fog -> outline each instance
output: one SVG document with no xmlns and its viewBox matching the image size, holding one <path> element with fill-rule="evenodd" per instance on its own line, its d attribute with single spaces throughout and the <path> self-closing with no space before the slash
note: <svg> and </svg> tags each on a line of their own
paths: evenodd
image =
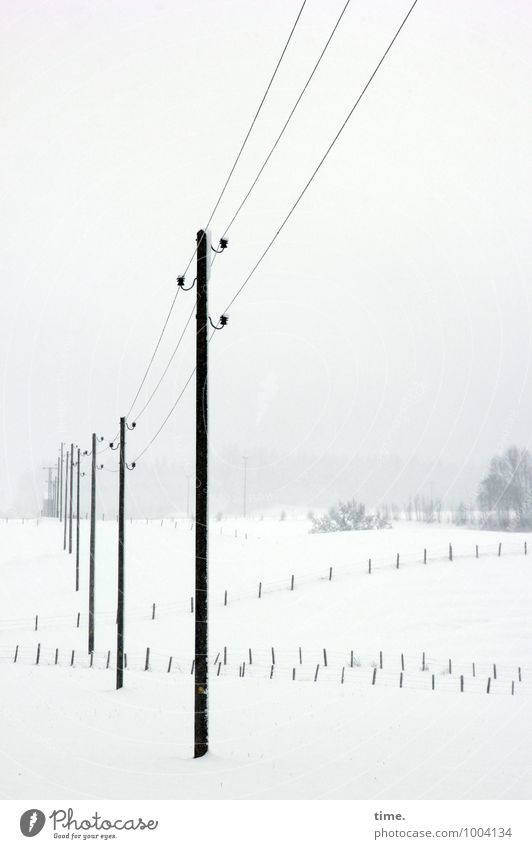
<svg viewBox="0 0 532 849">
<path fill-rule="evenodd" d="M 430 491 L 447 501 L 472 500 L 488 459 L 511 444 L 530 445 L 531 389 L 530 219 L 532 126 L 530 111 L 532 12 L 525 0 L 420 0 L 334 149 L 275 244 L 229 312 L 229 324 L 211 340 L 210 408 L 213 510 L 240 511 L 244 455 L 248 458 L 249 509 L 322 508 L 340 497 L 355 496 L 373 505 Z M 44 492 L 45 465 L 54 464 L 61 441 L 89 448 L 92 430 L 110 440 L 116 435 L 119 417 L 128 413 L 200 229 L 206 224 L 300 7 L 300 0 L 162 2 L 57 0 L 53 4 L 7 0 L 1 4 L 2 156 L 1 253 L 2 309 L 2 447 L 0 465 L 0 510 L 28 512 Z M 229 247 L 213 264 L 209 310 L 215 321 L 250 272 L 313 171 L 394 34 L 409 5 L 398 0 L 352 2 L 283 139 L 229 234 Z M 292 107 L 345 2 L 308 0 L 271 91 L 211 225 L 215 244 L 224 231 Z M 184 510 L 194 457 L 194 382 L 130 477 L 129 509 L 143 515 Z M 138 424 L 128 436 L 128 459 L 136 459 L 159 429 L 194 366 L 194 334 L 192 326 L 147 410 L 136 417 L 158 381 L 195 302 L 193 290 L 180 293 L 157 355 L 130 419 Z M 115 510 L 116 454 L 103 453 L 101 508 Z"/>
</svg>

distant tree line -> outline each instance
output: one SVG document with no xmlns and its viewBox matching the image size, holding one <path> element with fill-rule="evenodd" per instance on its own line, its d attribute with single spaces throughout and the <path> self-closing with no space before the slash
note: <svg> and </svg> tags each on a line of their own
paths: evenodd
<svg viewBox="0 0 532 849">
<path fill-rule="evenodd" d="M 490 462 L 488 473 L 480 483 L 478 495 L 478 504 L 483 516 L 483 524 L 492 527 L 514 530 L 532 530 L 532 458 L 527 449 L 520 449 L 512 445 L 501 455 L 494 456 Z"/>
</svg>

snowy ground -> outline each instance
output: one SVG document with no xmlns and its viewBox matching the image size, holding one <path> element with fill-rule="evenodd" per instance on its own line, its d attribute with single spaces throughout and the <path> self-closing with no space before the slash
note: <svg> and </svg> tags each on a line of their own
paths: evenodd
<svg viewBox="0 0 532 849">
<path fill-rule="evenodd" d="M 87 523 L 82 521 L 81 590 L 74 592 L 74 556 L 62 552 L 62 527 L 55 521 L 0 524 L 0 666 L 4 736 L 0 748 L 0 794 L 5 798 L 529 798 L 532 788 L 530 709 L 532 705 L 531 555 L 524 556 L 525 536 L 404 523 L 391 530 L 310 536 L 306 520 L 225 522 L 211 526 L 211 754 L 200 761 L 191 761 L 193 624 L 189 601 L 193 593 L 193 533 L 184 518 L 126 525 L 126 649 L 129 663 L 123 691 L 114 691 L 116 572 L 116 523 L 98 523 L 96 649 L 91 670 L 87 653 Z M 147 646 L 150 650 L 149 672 L 144 671 Z"/>
</svg>

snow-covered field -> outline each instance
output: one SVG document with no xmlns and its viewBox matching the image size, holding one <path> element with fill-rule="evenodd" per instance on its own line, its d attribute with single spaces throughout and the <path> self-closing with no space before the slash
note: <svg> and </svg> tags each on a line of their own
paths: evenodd
<svg viewBox="0 0 532 849">
<path fill-rule="evenodd" d="M 56 520 L 0 524 L 0 641 L 1 711 L 4 732 L 0 746 L 0 792 L 3 798 L 528 798 L 532 790 L 531 710 L 532 706 L 532 553 L 524 556 L 526 535 L 486 532 L 405 522 L 389 530 L 310 536 L 307 520 L 213 522 L 210 546 L 210 664 L 211 752 L 205 759 L 192 761 L 193 535 L 189 522 L 183 518 L 126 524 L 126 646 L 128 667 L 123 691 L 114 691 L 117 528 L 114 522 L 97 523 L 96 651 L 91 669 L 87 652 L 88 526 L 81 522 L 81 590 L 74 591 L 75 557 L 63 552 L 63 528 Z M 149 671 L 143 671 L 149 646 Z"/>
</svg>

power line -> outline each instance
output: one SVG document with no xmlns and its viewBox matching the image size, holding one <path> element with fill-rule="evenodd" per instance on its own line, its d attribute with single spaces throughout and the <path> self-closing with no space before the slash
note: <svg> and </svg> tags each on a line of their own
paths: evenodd
<svg viewBox="0 0 532 849">
<path fill-rule="evenodd" d="M 134 418 L 137 422 L 152 400 L 168 371 L 179 348 L 196 309 L 196 302 L 194 302 L 192 309 L 182 331 L 177 343 L 158 382 L 144 405 Z"/>
<path fill-rule="evenodd" d="M 224 231 L 223 236 L 225 237 L 248 199 L 260 178 L 266 166 L 278 145 L 318 68 L 349 5 L 350 0 L 347 0 L 315 64 L 288 116 L 280 132 L 260 168 L 250 187 L 247 192 Z"/>
<path fill-rule="evenodd" d="M 206 225 L 203 229 L 207 230 L 220 203 L 243 152 L 255 124 L 261 111 L 274 80 L 284 57 L 306 4 L 307 0 L 304 0 L 295 20 L 289 35 L 261 100 L 234 161 L 216 202 L 212 210 Z M 186 273 L 196 255 L 199 246 L 198 244 L 188 263 L 184 273 Z"/>
<path fill-rule="evenodd" d="M 220 193 L 212 210 L 204 230 L 207 230 L 227 188 L 233 174 L 240 159 L 276 76 L 306 4 L 307 0 L 303 1 L 285 44 L 256 111 Z M 144 385 L 158 350 L 176 302 L 179 291 L 179 287 L 172 301 L 154 350 L 126 417 L 128 419 Z M 194 251 L 184 271 L 185 276 L 197 253 L 198 245 Z M 177 350 L 176 348 L 163 374 L 163 378 Z M 160 385 L 160 381 L 156 388 Z"/>
<path fill-rule="evenodd" d="M 301 191 L 293 205 L 252 269 L 223 312 L 226 313 L 239 296 L 270 250 L 294 212 L 327 158 L 374 78 L 410 16 L 418 1 L 414 1 L 382 56 L 365 85 L 327 149 L 325 153 L 318 163 L 311 176 Z"/>
</svg>

